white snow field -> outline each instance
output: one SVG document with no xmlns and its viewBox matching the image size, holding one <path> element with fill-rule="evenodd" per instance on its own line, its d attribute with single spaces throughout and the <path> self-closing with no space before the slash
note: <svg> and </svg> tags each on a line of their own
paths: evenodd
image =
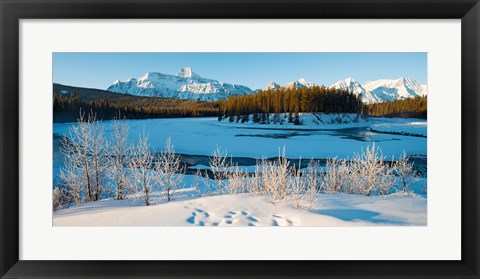
<svg viewBox="0 0 480 279">
<path fill-rule="evenodd" d="M 394 194 L 386 196 L 368 196 L 352 194 L 318 194 L 317 199 L 311 209 L 295 209 L 291 202 L 287 201 L 274 205 L 265 197 L 246 194 L 211 196 L 198 197 L 191 189 L 184 189 L 186 195 L 168 203 L 159 197 L 154 205 L 148 206 L 144 205 L 142 198 L 135 198 L 124 200 L 114 200 L 110 199 L 93 202 L 58 210 L 53 212 L 53 226 L 120 226 L 268 226 L 427 226 L 427 198 L 421 195 L 408 195 Z"/>
<path fill-rule="evenodd" d="M 414 122 L 402 123 L 386 123 L 372 124 L 371 129 L 375 131 L 386 132 L 401 133 L 414 135 L 418 135 L 426 137 L 427 135 L 427 121 L 412 121 Z"/>
</svg>

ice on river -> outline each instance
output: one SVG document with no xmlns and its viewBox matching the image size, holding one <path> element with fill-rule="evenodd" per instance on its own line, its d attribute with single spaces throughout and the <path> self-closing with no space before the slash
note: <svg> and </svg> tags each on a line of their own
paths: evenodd
<svg viewBox="0 0 480 279">
<path fill-rule="evenodd" d="M 164 148 L 166 138 L 171 137 L 177 153 L 196 155 L 211 155 L 217 146 L 227 150 L 229 155 L 236 157 L 260 158 L 277 156 L 279 148 L 285 147 L 288 158 L 327 158 L 334 157 L 343 158 L 352 157 L 354 152 L 359 152 L 364 149 L 374 141 L 388 158 L 400 156 L 404 151 L 411 155 L 427 155 L 427 138 L 371 132 L 370 129 L 386 132 L 393 131 L 421 134 L 426 135 L 426 120 L 412 119 L 399 119 L 371 118 L 370 120 L 357 123 L 314 125 L 258 125 L 236 123 L 220 122 L 215 118 L 174 118 L 166 119 L 127 120 L 130 130 L 129 138 L 136 142 L 142 133 L 148 134 L 151 144 L 158 150 Z M 54 132 L 57 136 L 66 134 L 71 123 L 54 124 Z M 103 121 L 107 134 L 110 130 L 111 121 Z"/>
</svg>

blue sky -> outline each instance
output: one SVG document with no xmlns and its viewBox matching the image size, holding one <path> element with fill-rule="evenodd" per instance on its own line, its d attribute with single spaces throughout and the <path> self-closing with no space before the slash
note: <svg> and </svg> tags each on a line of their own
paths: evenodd
<svg viewBox="0 0 480 279">
<path fill-rule="evenodd" d="M 423 84 L 427 84 L 427 53 L 53 53 L 53 82 L 62 84 L 83 87 L 105 89 L 116 80 L 126 80 L 132 77 L 138 78 L 147 72 L 158 72 L 175 75 L 182 67 L 190 66 L 195 73 L 203 77 L 215 79 L 224 82 L 246 85 L 252 89 L 264 88 L 268 83 L 274 81 L 282 85 L 288 82 L 302 78 L 318 84 L 330 85 L 341 79 L 351 77 L 361 83 L 372 80 L 381 79 L 395 79 L 401 77 L 408 77 L 413 78 Z"/>
</svg>

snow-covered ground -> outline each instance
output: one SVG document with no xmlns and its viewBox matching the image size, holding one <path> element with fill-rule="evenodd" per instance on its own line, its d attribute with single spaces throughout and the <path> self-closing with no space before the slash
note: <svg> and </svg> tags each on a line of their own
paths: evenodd
<svg viewBox="0 0 480 279">
<path fill-rule="evenodd" d="M 420 195 L 406 195 L 394 194 L 386 196 L 368 196 L 349 194 L 318 194 L 317 199 L 311 209 L 296 209 L 291 202 L 287 201 L 274 205 L 265 197 L 246 194 L 196 197 L 193 192 L 190 198 L 185 198 L 170 202 L 159 201 L 156 205 L 143 206 L 141 198 L 122 200 L 105 200 L 89 203 L 60 210 L 54 211 L 53 216 L 53 226 L 60 226 L 349 226 L 400 225 L 427 226 L 427 199 Z"/>
<path fill-rule="evenodd" d="M 427 121 L 412 121 L 414 122 L 402 123 L 384 123 L 372 124 L 371 129 L 375 131 L 386 132 L 400 133 L 414 135 L 418 135 L 426 137 L 427 135 Z"/>
</svg>

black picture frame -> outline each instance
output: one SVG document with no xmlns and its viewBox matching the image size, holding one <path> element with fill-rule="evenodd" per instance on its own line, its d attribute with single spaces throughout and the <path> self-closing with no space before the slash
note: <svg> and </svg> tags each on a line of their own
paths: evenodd
<svg viewBox="0 0 480 279">
<path fill-rule="evenodd" d="M 401 278 L 409 277 L 422 278 L 479 278 L 479 158 L 479 93 L 480 5 L 478 0 L 307 0 L 300 1 L 290 0 L 175 0 L 118 0 L 114 1 L 68 0 L 0 0 L 1 31 L 0 110 L 0 196 L 1 235 L 0 240 L 0 277 L 5 278 L 113 278 L 233 277 L 266 277 Z M 461 89 L 462 145 L 461 199 L 462 223 L 461 261 L 246 261 L 19 261 L 19 19 L 42 19 L 67 18 L 71 19 L 172 18 L 240 18 L 244 19 L 263 18 L 267 19 L 280 18 L 365 18 L 376 19 L 391 18 L 461 19 L 462 83 Z"/>
</svg>

